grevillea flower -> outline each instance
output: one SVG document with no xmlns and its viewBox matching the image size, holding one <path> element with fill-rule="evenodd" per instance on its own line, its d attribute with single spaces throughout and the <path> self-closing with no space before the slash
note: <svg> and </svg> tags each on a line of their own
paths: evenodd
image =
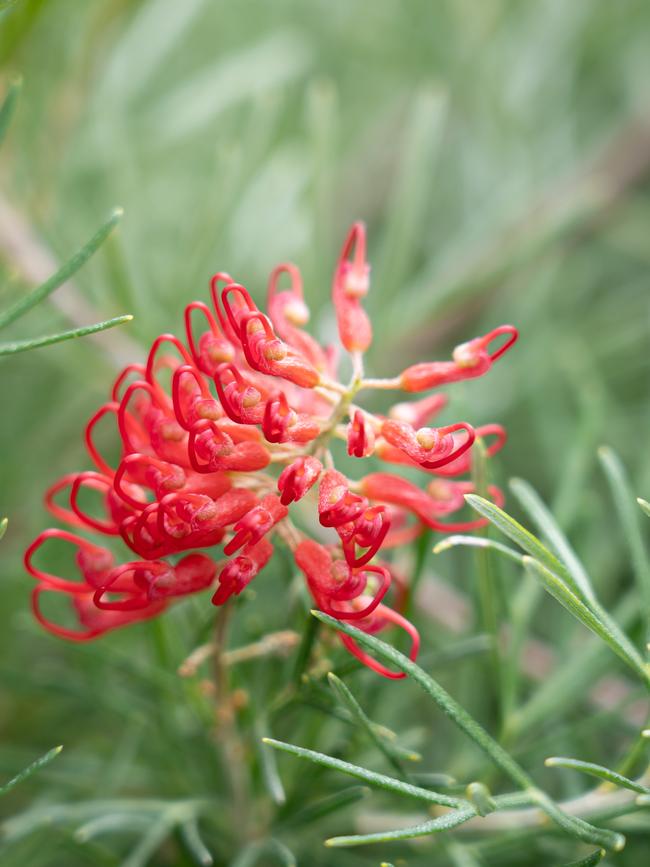
<svg viewBox="0 0 650 867">
<path fill-rule="evenodd" d="M 352 355 L 353 376 L 349 385 L 338 381 L 336 348 L 322 345 L 303 329 L 310 317 L 298 268 L 291 264 L 280 264 L 270 276 L 266 314 L 246 289 L 222 271 L 210 280 L 211 303 L 192 301 L 185 309 L 185 342 L 170 333 L 156 338 L 144 363 L 132 363 L 118 374 L 106 401 L 90 418 L 83 435 L 91 468 L 65 476 L 49 488 L 44 501 L 54 517 L 72 529 L 45 529 L 27 549 L 24 566 L 34 579 L 33 610 L 41 625 L 58 636 L 81 642 L 159 614 L 180 597 L 209 590 L 216 607 L 242 592 L 262 571 L 273 556 L 275 539 L 288 547 L 314 601 L 321 610 L 372 634 L 396 626 L 409 635 L 413 660 L 420 646 L 417 631 L 402 613 L 406 584 L 389 559 L 391 549 L 417 538 L 427 527 L 441 532 L 470 530 L 484 523 L 453 521 L 473 484 L 455 477 L 470 472 L 475 437 L 485 438 L 488 456 L 505 445 L 505 431 L 497 424 L 475 429 L 466 422 L 429 426 L 447 403 L 441 393 L 395 403 L 384 418 L 354 404 L 357 393 L 373 388 L 419 392 L 486 373 L 517 339 L 517 329 L 507 324 L 457 347 L 451 361 L 416 363 L 391 380 L 364 379 L 363 354 L 372 343 L 372 328 L 362 303 L 371 286 L 364 224 L 355 222 L 345 240 L 333 276 L 332 297 L 341 345 Z M 360 478 L 351 478 L 336 469 L 331 444 L 342 438 L 351 457 L 363 460 Z M 347 636 L 341 636 L 344 646 L 366 665 L 388 678 L 403 676 L 378 663 Z M 73 564 L 61 575 L 45 566 L 52 545 L 67 547 Z M 421 485 L 386 470 L 368 472 L 367 461 L 420 470 Z M 110 459 L 98 446 L 97 428 L 112 425 L 117 450 Z M 67 621 L 44 614 L 53 595 L 68 603 Z M 106 545 L 77 534 L 81 531 L 106 539 Z M 496 487 L 489 490 L 497 504 L 504 498 Z M 122 563 L 115 561 L 121 544 Z"/>
</svg>

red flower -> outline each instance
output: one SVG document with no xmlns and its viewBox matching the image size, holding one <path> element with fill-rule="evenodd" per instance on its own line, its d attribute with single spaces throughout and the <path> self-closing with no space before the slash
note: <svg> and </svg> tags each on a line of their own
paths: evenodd
<svg viewBox="0 0 650 867">
<path fill-rule="evenodd" d="M 58 636 L 82 642 L 160 613 L 177 598 L 210 589 L 215 606 L 242 592 L 273 557 L 273 537 L 288 545 L 318 607 L 370 633 L 397 626 L 410 635 L 412 659 L 420 646 L 417 631 L 401 614 L 405 585 L 382 554 L 417 537 L 426 526 L 439 531 L 473 529 L 484 521 L 449 523 L 449 517 L 461 509 L 472 483 L 451 479 L 470 471 L 474 436 L 489 437 L 488 456 L 505 445 L 505 432 L 498 424 L 474 428 L 466 423 L 426 426 L 446 406 L 446 397 L 435 393 L 416 401 L 396 403 L 385 418 L 354 405 L 355 394 L 366 388 L 396 388 L 414 392 L 483 374 L 517 340 L 517 330 L 507 324 L 456 348 L 452 360 L 409 366 L 396 380 L 364 380 L 362 356 L 372 342 L 372 328 L 361 303 L 370 288 L 364 224 L 355 223 L 346 237 L 333 277 L 332 297 L 341 343 L 352 355 L 353 377 L 348 385 L 338 382 L 336 348 L 323 346 L 303 328 L 310 319 L 297 266 L 283 263 L 272 272 L 268 289 L 268 315 L 260 310 L 246 288 L 221 271 L 210 280 L 211 305 L 193 300 L 185 310 L 186 344 L 170 333 L 154 340 L 145 364 L 130 364 L 116 377 L 108 400 L 91 417 L 83 434 L 93 468 L 65 476 L 46 492 L 46 503 L 53 516 L 76 530 L 87 530 L 120 544 L 130 553 L 117 565 L 112 550 L 65 529 L 43 531 L 25 552 L 25 568 L 36 581 L 32 610 L 42 626 Z M 352 458 L 369 457 L 422 470 L 423 486 L 390 473 L 372 472 L 355 481 L 334 468 L 330 439 L 343 439 Z M 68 575 L 47 571 L 45 545 L 72 545 L 75 564 Z M 302 526 L 309 526 L 308 509 L 333 538 L 328 546 L 311 539 L 293 523 L 290 507 L 301 500 Z M 386 677 L 402 677 L 376 661 L 345 635 L 342 643 L 363 663 Z M 69 624 L 61 624 L 42 612 L 53 593 L 69 602 Z M 98 448 L 97 426 L 114 431 L 116 460 Z M 206 552 L 219 547 L 229 560 L 218 565 Z M 503 500 L 500 490 L 490 488 L 496 502 Z M 309 495 L 318 481 L 318 495 Z"/>
</svg>

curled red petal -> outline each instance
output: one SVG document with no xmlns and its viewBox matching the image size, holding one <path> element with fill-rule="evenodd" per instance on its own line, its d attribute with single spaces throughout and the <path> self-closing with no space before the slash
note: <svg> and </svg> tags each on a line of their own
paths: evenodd
<svg viewBox="0 0 650 867">
<path fill-rule="evenodd" d="M 222 605 L 233 595 L 239 595 L 242 591 L 263 569 L 273 554 L 273 546 L 266 538 L 262 538 L 256 544 L 246 546 L 242 553 L 226 564 L 219 575 L 219 585 L 211 600 L 214 605 Z"/>
<path fill-rule="evenodd" d="M 321 462 L 312 456 L 303 456 L 296 459 L 283 470 L 278 479 L 278 489 L 281 494 L 281 503 L 286 506 L 293 502 L 300 500 L 313 486 L 319 478 L 323 468 Z"/>
<path fill-rule="evenodd" d="M 349 489 L 347 479 L 342 474 L 335 470 L 327 470 L 321 478 L 319 489 L 319 502 L 318 506 L 320 523 L 327 527 L 336 527 L 354 520 L 360 516 L 367 506 L 365 498 L 352 493 Z"/>
<path fill-rule="evenodd" d="M 24 556 L 24 564 L 27 571 L 32 577 L 53 589 L 73 594 L 81 592 L 87 592 L 99 585 L 111 568 L 113 563 L 113 556 L 110 551 L 70 532 L 54 528 L 50 528 L 42 532 L 30 545 L 27 549 Z M 76 561 L 82 580 L 78 581 L 63 578 L 53 573 L 47 572 L 35 566 L 33 562 L 34 555 L 49 539 L 59 539 L 67 542 L 77 548 Z"/>
<path fill-rule="evenodd" d="M 518 331 L 513 325 L 502 325 L 481 337 L 475 338 L 455 348 L 452 361 L 444 362 L 426 362 L 413 365 L 405 370 L 400 376 L 402 389 L 411 392 L 417 392 L 452 382 L 481 376 L 489 370 L 494 362 L 506 352 L 518 340 Z M 507 335 L 507 339 L 497 349 L 490 352 L 489 345 L 503 335 Z"/>
</svg>

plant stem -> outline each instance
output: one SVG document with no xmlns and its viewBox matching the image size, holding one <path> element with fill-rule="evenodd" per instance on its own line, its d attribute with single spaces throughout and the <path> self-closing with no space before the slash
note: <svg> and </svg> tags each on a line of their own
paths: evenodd
<svg viewBox="0 0 650 867">
<path fill-rule="evenodd" d="M 233 608 L 231 599 L 220 608 L 215 625 L 215 648 L 213 672 L 214 676 L 217 728 L 215 732 L 221 754 L 228 776 L 233 798 L 232 807 L 232 827 L 238 835 L 241 841 L 248 841 L 250 837 L 249 781 L 245 769 L 245 749 L 236 722 L 236 711 L 230 694 L 228 669 L 224 661 L 229 624 Z"/>
</svg>

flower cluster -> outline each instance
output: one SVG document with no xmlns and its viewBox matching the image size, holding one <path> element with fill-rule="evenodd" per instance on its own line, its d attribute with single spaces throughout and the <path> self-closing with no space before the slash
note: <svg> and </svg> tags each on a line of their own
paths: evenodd
<svg viewBox="0 0 650 867">
<path fill-rule="evenodd" d="M 465 531 L 481 522 L 451 524 L 444 519 L 461 508 L 472 483 L 456 479 L 470 470 L 475 437 L 489 438 L 489 455 L 503 446 L 506 434 L 498 424 L 475 429 L 465 422 L 435 427 L 428 426 L 447 401 L 441 393 L 394 405 L 386 417 L 372 413 L 354 403 L 359 391 L 375 388 L 419 392 L 484 374 L 518 337 L 509 324 L 457 347 L 450 361 L 415 364 L 393 379 L 365 379 L 362 359 L 372 340 L 371 324 L 361 302 L 370 288 L 364 225 L 357 222 L 346 237 L 333 277 L 332 297 L 341 345 L 350 353 L 352 374 L 348 384 L 339 383 L 337 352 L 320 344 L 302 328 L 309 318 L 299 270 L 292 264 L 279 265 L 270 276 L 266 314 L 260 310 L 245 287 L 220 272 L 211 279 L 211 305 L 195 300 L 185 310 L 185 342 L 169 333 L 154 340 L 145 364 L 130 364 L 117 377 L 109 399 L 90 419 L 85 430 L 86 449 L 95 469 L 65 476 L 46 493 L 46 504 L 53 515 L 75 530 L 92 530 L 97 536 L 119 537 L 135 558 L 117 565 L 110 548 L 68 530 L 50 529 L 40 534 L 25 553 L 26 569 L 37 580 L 32 605 L 39 622 L 52 633 L 80 642 L 160 613 L 177 598 L 210 588 L 216 606 L 241 593 L 269 562 L 277 539 L 288 546 L 318 608 L 371 633 L 393 625 L 408 632 L 414 659 L 419 645 L 418 633 L 402 613 L 405 585 L 385 557 L 389 550 L 417 537 L 424 529 Z M 342 438 L 350 456 L 363 460 L 372 455 L 387 464 L 421 469 L 422 487 L 392 472 L 367 472 L 357 482 L 335 469 L 330 444 Z M 73 548 L 76 575 L 63 577 L 41 568 L 41 548 L 55 538 Z M 58 594 L 68 601 L 74 619 L 63 626 L 43 613 L 43 594 Z M 115 461 L 97 444 L 108 419 L 120 441 Z M 370 667 L 390 678 L 399 676 L 364 653 L 349 637 L 342 637 L 348 649 Z"/>
</svg>

